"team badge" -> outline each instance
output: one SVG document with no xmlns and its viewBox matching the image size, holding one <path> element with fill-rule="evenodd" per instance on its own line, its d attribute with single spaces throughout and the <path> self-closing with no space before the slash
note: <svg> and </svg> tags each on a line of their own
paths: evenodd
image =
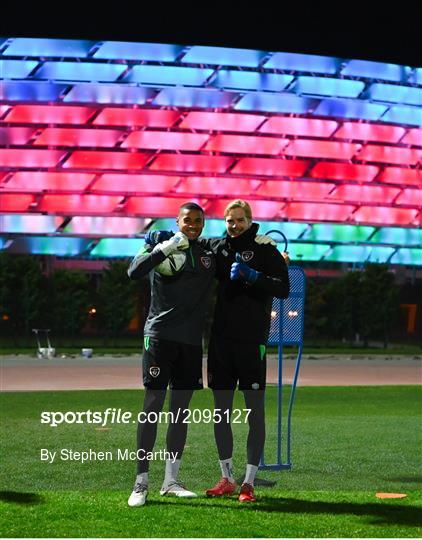
<svg viewBox="0 0 422 540">
<path fill-rule="evenodd" d="M 201 257 L 201 259 L 200 259 L 203 265 L 206 269 L 209 269 L 211 266 L 211 258 L 209 257 Z"/>
<path fill-rule="evenodd" d="M 160 368 L 157 366 L 152 366 L 151 368 L 150 366 L 149 372 L 152 377 L 157 378 L 159 376 L 160 372 Z"/>
<path fill-rule="evenodd" d="M 254 254 L 254 252 L 252 251 L 245 251 L 241 254 L 243 261 L 247 262 L 251 260 L 253 258 Z"/>
</svg>

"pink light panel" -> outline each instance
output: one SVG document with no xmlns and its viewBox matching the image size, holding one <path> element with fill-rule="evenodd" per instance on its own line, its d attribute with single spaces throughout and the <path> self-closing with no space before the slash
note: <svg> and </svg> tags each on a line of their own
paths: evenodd
<svg viewBox="0 0 422 540">
<path fill-rule="evenodd" d="M 365 202 L 372 203 L 386 203 L 384 204 L 392 203 L 393 199 L 399 194 L 401 190 L 396 188 L 352 185 L 343 185 L 337 187 L 335 191 L 329 196 L 330 198 L 359 203 Z"/>
<path fill-rule="evenodd" d="M 336 138 L 355 140 L 371 141 L 384 142 L 397 143 L 406 131 L 402 127 L 386 125 L 386 126 L 374 124 L 353 122 L 344 122 L 335 135 Z"/>
<path fill-rule="evenodd" d="M 377 162 L 393 164 L 414 165 L 422 158 L 422 151 L 414 149 L 376 145 L 366 145 L 362 150 L 357 157 L 360 160 L 372 162 Z"/>
<path fill-rule="evenodd" d="M 36 131 L 34 127 L 30 128 L 26 127 L 8 127 L 6 128 L 0 127 L 0 145 L 23 145 L 27 143 L 35 132 Z"/>
<path fill-rule="evenodd" d="M 6 187 L 8 189 L 20 191 L 31 191 L 54 190 L 79 191 L 84 190 L 93 179 L 95 175 L 86 173 L 72 173 L 50 172 L 31 172 L 18 172 L 13 175 L 11 179 L 7 182 Z"/>
<path fill-rule="evenodd" d="M 126 204 L 125 211 L 129 214 L 152 217 L 161 217 L 176 216 L 181 205 L 186 201 L 180 198 L 154 197 L 131 197 Z M 194 197 L 191 202 L 196 202 L 201 206 L 203 206 L 203 202 Z"/>
<path fill-rule="evenodd" d="M 329 141 L 307 140 L 298 139 L 290 142 L 290 143 L 284 151 L 285 155 L 319 158 L 346 159 L 351 159 L 361 147 L 359 144 L 343 143 Z"/>
<path fill-rule="evenodd" d="M 88 169 L 109 169 L 113 170 L 142 169 L 150 158 L 150 154 L 144 153 L 119 152 L 83 151 L 75 151 L 65 163 L 62 168 Z"/>
<path fill-rule="evenodd" d="M 269 220 L 284 216 L 284 203 L 272 201 L 263 201 L 255 200 L 253 203 L 253 215 L 254 219 L 258 219 Z M 223 218 L 224 211 L 226 207 L 233 199 L 219 199 L 217 200 L 210 201 L 206 208 L 206 214 L 208 217 Z"/>
<path fill-rule="evenodd" d="M 5 121 L 9 122 L 22 123 L 49 124 L 85 124 L 91 116 L 95 113 L 96 109 L 87 107 L 42 105 L 16 105 L 6 116 Z"/>
<path fill-rule="evenodd" d="M 412 209 L 404 209 L 385 207 L 362 206 L 357 210 L 353 216 L 354 221 L 360 223 L 364 223 L 386 225 L 386 224 L 393 225 L 410 225 L 415 219 L 419 211 Z"/>
<path fill-rule="evenodd" d="M 101 191 L 122 193 L 120 192 L 134 193 L 139 192 L 156 193 L 161 192 L 166 193 L 172 190 L 179 180 L 178 176 L 143 175 L 112 174 L 104 174 L 96 181 L 92 188 L 93 191 Z"/>
<path fill-rule="evenodd" d="M 22 212 L 27 210 L 30 204 L 34 201 L 34 197 L 31 195 L 18 195 L 4 194 L 0 196 L 0 212 Z"/>
<path fill-rule="evenodd" d="M 279 138 L 243 136 L 241 137 L 237 135 L 217 135 L 206 145 L 206 150 L 230 153 L 253 154 L 263 154 L 278 155 L 288 142 L 288 140 Z"/>
<path fill-rule="evenodd" d="M 379 172 L 379 168 L 375 166 L 362 165 L 358 164 L 337 163 L 327 162 L 318 162 L 313 168 L 311 172 L 311 177 L 316 178 L 326 178 L 340 180 L 355 180 L 361 182 L 371 182 Z"/>
<path fill-rule="evenodd" d="M 240 174 L 246 174 L 268 176 L 291 176 L 296 177 L 303 176 L 309 165 L 309 161 L 303 160 L 270 159 L 270 158 L 241 158 L 232 170 L 233 173 Z"/>
<path fill-rule="evenodd" d="M 153 131 L 132 132 L 124 142 L 123 141 L 122 147 L 146 149 L 161 149 L 193 151 L 198 151 L 208 141 L 209 137 L 208 135 L 177 132 Z"/>
<path fill-rule="evenodd" d="M 256 194 L 265 197 L 273 197 L 304 200 L 318 200 L 325 199 L 328 195 L 330 191 L 334 188 L 334 184 L 326 183 L 287 181 L 277 181 L 267 180 L 257 189 Z"/>
<path fill-rule="evenodd" d="M 198 172 L 211 173 L 224 173 L 233 162 L 233 157 L 217 156 L 191 155 L 161 154 L 154 161 L 150 167 L 151 170 L 173 171 L 182 172 L 190 172 L 194 173 Z"/>
<path fill-rule="evenodd" d="M 404 189 L 402 193 L 398 198 L 396 202 L 399 205 L 419 206 L 420 208 L 422 205 L 422 189 Z"/>
<path fill-rule="evenodd" d="M 59 212 L 75 214 L 85 213 L 94 214 L 108 213 L 113 211 L 122 198 L 121 196 L 83 195 L 44 195 L 37 209 L 42 212 L 46 212 L 59 213 Z"/>
<path fill-rule="evenodd" d="M 260 132 L 265 133 L 300 136 L 321 137 L 330 137 L 337 127 L 338 123 L 334 121 L 303 118 L 279 117 L 270 117 L 267 122 L 259 129 Z"/>
<path fill-rule="evenodd" d="M 17 167 L 21 168 L 40 167 L 53 167 L 57 165 L 60 160 L 66 153 L 62 151 L 46 150 L 18 149 L 0 149 L 0 167 Z"/>
<path fill-rule="evenodd" d="M 37 138 L 34 143 L 36 145 L 62 146 L 91 147 L 113 147 L 122 136 L 123 132 L 116 130 L 84 129 L 46 128 Z"/>
<path fill-rule="evenodd" d="M 381 173 L 378 179 L 381 183 L 382 182 L 397 184 L 406 184 L 411 185 L 422 186 L 422 171 L 417 169 L 412 169 L 397 167 L 386 167 Z"/>
<path fill-rule="evenodd" d="M 195 194 L 201 194 L 209 196 L 226 196 L 228 192 L 234 197 L 249 197 L 259 184 L 259 181 L 234 178 L 210 177 L 188 177 L 182 179 L 176 190 L 178 193 Z"/>
<path fill-rule="evenodd" d="M 92 124 L 97 125 L 124 126 L 136 127 L 143 126 L 166 128 L 173 126 L 180 116 L 180 112 L 164 110 L 144 109 L 112 108 L 104 108 Z"/>
<path fill-rule="evenodd" d="M 347 221 L 351 214 L 356 207 L 351 205 L 337 204 L 307 203 L 289 203 L 285 209 L 286 215 L 290 220 L 323 221 L 335 221 L 340 222 Z"/>
<path fill-rule="evenodd" d="M 405 136 L 402 140 L 401 142 L 405 144 L 408 144 L 416 146 L 422 146 L 422 128 L 417 128 L 413 129 L 409 129 Z"/>
<path fill-rule="evenodd" d="M 265 120 L 265 116 L 244 114 L 222 113 L 198 112 L 190 112 L 182 121 L 179 127 L 183 128 L 203 130 L 218 131 L 247 132 L 252 132 L 256 130 L 261 123 Z"/>
</svg>

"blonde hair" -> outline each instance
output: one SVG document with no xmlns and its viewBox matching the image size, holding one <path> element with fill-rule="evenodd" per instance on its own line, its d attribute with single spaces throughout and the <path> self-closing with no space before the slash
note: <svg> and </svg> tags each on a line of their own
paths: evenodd
<svg viewBox="0 0 422 540">
<path fill-rule="evenodd" d="M 228 204 L 224 211 L 224 217 L 227 217 L 228 214 L 232 209 L 237 208 L 241 208 L 244 210 L 246 218 L 252 221 L 252 211 L 250 206 L 249 203 L 243 200 L 239 199 L 237 199 Z"/>
</svg>

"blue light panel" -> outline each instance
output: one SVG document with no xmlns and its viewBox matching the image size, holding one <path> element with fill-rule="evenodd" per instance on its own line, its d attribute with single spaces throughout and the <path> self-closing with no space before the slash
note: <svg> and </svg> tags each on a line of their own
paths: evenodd
<svg viewBox="0 0 422 540">
<path fill-rule="evenodd" d="M 0 83 L 0 99 L 12 101 L 38 101 L 43 102 L 54 101 L 58 101 L 60 95 L 67 87 L 67 85 L 49 83 L 39 82 L 29 82 L 25 81 L 15 82 L 9 82 L 8 81 Z"/>
<path fill-rule="evenodd" d="M 391 259 L 390 264 L 401 264 L 422 266 L 422 249 L 407 249 L 401 248 L 395 253 Z"/>
<path fill-rule="evenodd" d="M 184 56 L 181 61 L 184 63 L 193 63 L 219 65 L 249 67 L 258 67 L 260 63 L 267 53 L 255 50 L 227 48 L 204 46 L 193 46 Z"/>
<path fill-rule="evenodd" d="M 399 65 L 382 63 L 378 62 L 358 60 L 350 60 L 347 64 L 341 71 L 342 75 L 387 80 L 397 82 L 406 82 L 411 71 L 409 67 Z"/>
<path fill-rule="evenodd" d="M 20 253 L 26 253 L 47 255 L 66 256 L 66 257 L 80 255 L 88 246 L 91 241 L 87 239 L 64 237 L 33 237 L 15 238 L 13 243 L 7 252 Z"/>
<path fill-rule="evenodd" d="M 368 96 L 373 100 L 390 102 L 395 103 L 401 103 L 411 105 L 422 105 L 422 89 L 396 85 L 377 83 L 373 83 L 368 90 Z"/>
<path fill-rule="evenodd" d="M 214 90 L 187 88 L 168 88 L 162 90 L 156 97 L 153 102 L 154 105 L 165 106 L 195 107 L 202 108 L 228 108 L 238 96 L 238 94 L 234 92 L 223 92 Z"/>
<path fill-rule="evenodd" d="M 315 73 L 332 74 L 336 73 L 341 64 L 341 60 L 337 58 L 322 56 L 291 53 L 276 53 L 265 63 L 263 67 L 267 68 L 285 70 L 305 71 Z"/>
<path fill-rule="evenodd" d="M 398 107 L 392 107 L 384 114 L 380 120 L 383 122 L 388 122 L 401 124 L 405 124 L 417 126 L 422 126 L 422 109 L 414 107 Z"/>
<path fill-rule="evenodd" d="M 240 110 L 265 111 L 268 112 L 283 112 L 300 114 L 304 114 L 312 112 L 318 104 L 318 100 L 307 98 L 302 98 L 297 96 L 286 94 L 273 94 L 261 92 L 257 92 L 247 94 L 235 105 L 235 109 Z"/>
<path fill-rule="evenodd" d="M 422 229 L 413 229 L 389 227 L 383 227 L 378 230 L 371 239 L 370 242 L 385 244 L 395 244 L 403 246 L 422 246 Z"/>
<path fill-rule="evenodd" d="M 57 216 L 31 215 L 22 215 L 17 214 L 13 215 L 0 215 L 0 232 L 5 233 L 22 233 L 39 234 L 54 233 L 63 221 L 65 219 Z"/>
<path fill-rule="evenodd" d="M 369 120 L 378 120 L 388 107 L 384 105 L 370 103 L 362 100 L 340 99 L 323 99 L 316 109 L 313 114 L 317 116 L 325 116 L 345 118 L 355 118 Z"/>
<path fill-rule="evenodd" d="M 38 65 L 38 61 L 27 61 L 5 60 L 0 60 L 0 79 L 10 79 L 14 78 L 19 79 L 26 78 L 33 69 Z"/>
<path fill-rule="evenodd" d="M 340 242 L 365 242 L 376 228 L 367 226 L 358 226 L 334 224 L 312 224 L 306 231 L 301 240 Z"/>
<path fill-rule="evenodd" d="M 183 50 L 182 46 L 153 43 L 142 43 L 120 42 L 106 41 L 96 52 L 92 57 L 102 59 L 121 59 L 139 61 L 151 61 L 174 62 Z"/>
<path fill-rule="evenodd" d="M 143 65 L 141 66 L 134 66 L 130 72 L 124 78 L 124 82 L 132 82 L 146 84 L 171 85 L 183 85 L 198 86 L 203 85 L 206 80 L 210 77 L 214 70 L 210 69 L 204 69 L 188 67 L 156 66 Z"/>
<path fill-rule="evenodd" d="M 70 92 L 65 96 L 64 101 L 67 102 L 98 103 L 115 104 L 136 104 L 140 105 L 144 104 L 156 94 L 153 89 L 123 85 L 98 85 L 82 84 L 74 86 Z"/>
<path fill-rule="evenodd" d="M 90 257 L 133 257 L 137 253 L 144 243 L 142 239 L 112 238 L 107 238 L 101 240 L 90 252 Z"/>
<path fill-rule="evenodd" d="M 338 262 L 365 263 L 365 262 L 382 263 L 386 262 L 394 251 L 394 248 L 374 246 L 335 246 L 329 254 L 324 257 L 324 260 Z"/>
<path fill-rule="evenodd" d="M 309 94 L 326 96 L 349 97 L 349 98 L 358 97 L 366 85 L 360 81 L 344 80 L 339 79 L 319 77 L 313 77 L 303 76 L 298 78 L 294 88 L 295 93 L 304 94 Z"/>
<path fill-rule="evenodd" d="M 296 243 L 291 243 L 288 247 L 289 254 L 291 261 L 319 261 L 329 249 L 331 247 L 327 244 L 318 244 Z M 283 244 L 278 244 L 277 248 L 281 252 L 284 248 Z"/>
<path fill-rule="evenodd" d="M 3 53 L 4 55 L 23 56 L 59 57 L 86 57 L 90 50 L 95 45 L 96 41 L 84 41 L 60 39 L 17 38 L 16 37 L 11 44 Z"/>
<path fill-rule="evenodd" d="M 252 72 L 248 71 L 219 70 L 216 78 L 212 81 L 212 85 L 221 88 L 230 88 L 251 90 L 274 91 L 280 91 L 287 87 L 294 77 L 289 75 L 284 75 Z"/>
<path fill-rule="evenodd" d="M 274 230 L 280 231 L 287 237 L 288 241 L 297 239 L 306 229 L 308 226 L 304 223 L 284 222 L 258 221 L 257 222 L 260 225 L 259 230 L 259 234 L 267 234 L 267 232 Z M 270 235 L 275 241 L 279 243 L 279 242 L 283 244 L 284 240 L 281 235 L 275 233 Z"/>
<path fill-rule="evenodd" d="M 124 72 L 127 66 L 119 64 L 82 63 L 72 62 L 46 62 L 36 73 L 33 78 L 38 79 L 60 80 L 75 81 L 105 81 L 109 82 L 114 81 Z"/>
<path fill-rule="evenodd" d="M 416 84 L 422 85 L 422 68 L 417 68 L 414 70 L 414 74 L 413 79 Z"/>
</svg>

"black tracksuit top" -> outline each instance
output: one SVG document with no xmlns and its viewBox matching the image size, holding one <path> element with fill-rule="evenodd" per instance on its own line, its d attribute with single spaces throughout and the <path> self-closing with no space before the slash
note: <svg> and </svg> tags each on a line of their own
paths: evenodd
<svg viewBox="0 0 422 540">
<path fill-rule="evenodd" d="M 151 253 L 145 252 L 135 256 L 128 269 L 128 274 L 131 279 L 136 279 L 149 274 L 151 289 L 151 303 L 147 319 L 144 328 L 144 335 L 165 340 L 192 345 L 202 345 L 202 337 L 208 308 L 212 282 L 215 275 L 216 263 L 213 253 L 196 240 L 189 240 L 189 248 L 186 252 L 187 258 L 185 267 L 178 275 L 170 277 L 163 276 L 153 269 L 167 257 L 161 252 Z"/>
<path fill-rule="evenodd" d="M 269 244 L 262 245 L 255 242 L 255 237 L 259 226 L 253 223 L 250 228 L 238 237 L 234 238 L 227 236 L 223 239 L 200 240 L 216 254 L 217 260 L 217 277 L 219 281 L 212 333 L 220 337 L 258 344 L 266 344 L 270 328 L 272 301 L 273 297 L 282 298 L 287 298 L 289 294 L 289 279 L 287 267 L 283 257 L 275 247 Z M 244 261 L 247 265 L 261 273 L 255 283 L 250 286 L 242 280 L 231 281 L 230 276 L 231 265 L 235 262 L 235 256 L 237 252 L 241 254 Z"/>
</svg>

